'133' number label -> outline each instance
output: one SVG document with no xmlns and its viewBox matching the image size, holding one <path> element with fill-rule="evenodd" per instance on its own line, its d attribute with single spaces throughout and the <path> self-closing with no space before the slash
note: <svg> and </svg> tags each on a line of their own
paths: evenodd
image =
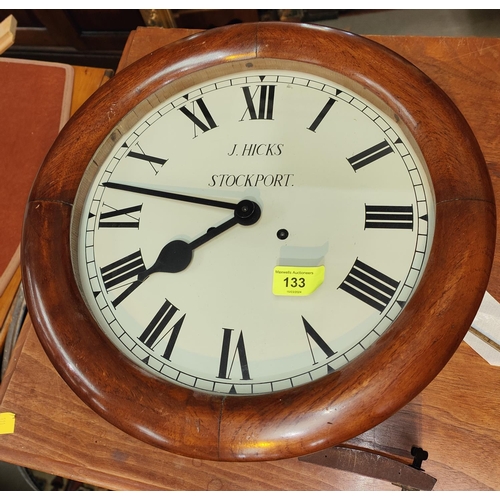
<svg viewBox="0 0 500 500">
<path fill-rule="evenodd" d="M 304 288 L 306 285 L 306 281 L 304 277 L 298 278 L 294 277 L 290 278 L 287 277 L 284 279 L 285 287 L 297 288 L 296 287 Z"/>
<path fill-rule="evenodd" d="M 310 295 L 324 282 L 325 270 L 324 266 L 307 267 L 278 266 L 274 268 L 273 281 L 273 294 L 284 296 L 303 296 Z"/>
</svg>

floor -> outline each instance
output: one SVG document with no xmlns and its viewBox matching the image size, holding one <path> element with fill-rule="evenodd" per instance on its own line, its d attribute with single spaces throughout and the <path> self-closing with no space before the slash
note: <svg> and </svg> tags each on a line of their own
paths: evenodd
<svg viewBox="0 0 500 500">
<path fill-rule="evenodd" d="M 339 11 L 338 18 L 314 20 L 315 23 L 354 32 L 360 34 L 397 35 L 445 36 L 461 36 L 500 37 L 500 10 L 482 10 L 464 9 L 450 10 L 442 9 L 424 10 L 407 9 L 403 10 L 365 11 Z M 71 489 L 77 486 L 61 478 L 56 478 L 53 485 L 54 477 L 41 476 L 33 478 L 32 473 L 14 465 L 0 462 L 0 491 L 15 491 L 49 489 Z M 82 489 L 93 488 L 86 485 L 80 485 Z"/>
</svg>

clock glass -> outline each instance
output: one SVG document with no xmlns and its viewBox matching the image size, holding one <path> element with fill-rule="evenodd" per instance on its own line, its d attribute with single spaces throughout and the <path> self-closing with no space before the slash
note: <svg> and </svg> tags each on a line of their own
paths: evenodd
<svg viewBox="0 0 500 500">
<path fill-rule="evenodd" d="M 414 140 L 391 110 L 369 92 L 336 73 L 307 64 L 264 59 L 249 63 L 229 63 L 198 71 L 160 89 L 127 115 L 110 133 L 88 166 L 73 209 L 72 251 L 74 268 L 82 295 L 102 331 L 119 350 L 143 368 L 171 382 L 205 392 L 248 395 L 281 391 L 329 375 L 367 350 L 396 319 L 417 286 L 431 248 L 435 214 L 434 191 L 425 164 Z"/>
</svg>

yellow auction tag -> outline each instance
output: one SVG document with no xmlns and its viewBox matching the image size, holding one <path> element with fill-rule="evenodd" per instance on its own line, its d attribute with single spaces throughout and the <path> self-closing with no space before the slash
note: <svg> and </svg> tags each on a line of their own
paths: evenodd
<svg viewBox="0 0 500 500">
<path fill-rule="evenodd" d="M 277 266 L 274 268 L 273 281 L 273 294 L 285 296 L 306 296 L 312 293 L 323 283 L 325 274 L 325 266 L 309 267 L 285 266 Z"/>
<path fill-rule="evenodd" d="M 10 412 L 3 412 L 5 413 L 0 413 L 0 434 L 10 434 L 14 433 L 15 421 L 15 414 Z"/>
</svg>

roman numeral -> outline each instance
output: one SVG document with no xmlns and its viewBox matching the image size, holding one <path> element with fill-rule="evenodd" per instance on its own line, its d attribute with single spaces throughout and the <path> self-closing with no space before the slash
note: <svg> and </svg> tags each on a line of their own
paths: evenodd
<svg viewBox="0 0 500 500">
<path fill-rule="evenodd" d="M 361 168 L 372 163 L 381 158 L 393 152 L 392 148 L 385 139 L 383 141 L 347 159 L 350 164 L 355 172 Z"/>
<path fill-rule="evenodd" d="M 169 339 L 162 357 L 169 361 L 186 315 L 179 318 L 175 324 L 170 325 L 174 315 L 180 310 L 166 299 L 165 302 L 160 308 L 151 321 L 140 336 L 139 339 L 146 346 L 154 350 L 160 342 L 170 335 Z"/>
<path fill-rule="evenodd" d="M 385 309 L 394 295 L 400 283 L 364 263 L 357 258 L 354 264 L 348 275 L 339 288 L 365 303 L 381 312 Z"/>
<path fill-rule="evenodd" d="M 323 351 L 327 358 L 336 354 L 317 332 L 314 329 L 306 319 L 302 315 L 302 319 L 309 347 L 313 360 L 313 364 L 317 364 L 311 343 L 311 340 L 313 340 L 319 348 Z"/>
<path fill-rule="evenodd" d="M 309 128 L 308 126 L 308 130 L 311 130 L 312 132 L 316 132 L 317 127 L 318 127 L 332 107 L 336 101 L 332 98 L 329 98 L 329 99 L 323 108 L 313 122 Z"/>
<path fill-rule="evenodd" d="M 413 206 L 394 206 L 372 205 L 365 205 L 365 229 L 406 229 L 413 230 Z"/>
<path fill-rule="evenodd" d="M 101 273 L 104 285 L 108 292 L 119 286 L 125 286 L 127 281 L 135 277 L 140 273 L 146 270 L 140 250 L 128 255 L 108 265 L 101 268 Z M 138 287 L 142 283 L 138 280 L 129 284 L 125 290 L 116 299 L 111 302 L 115 308 Z"/>
<path fill-rule="evenodd" d="M 238 356 L 242 380 L 250 380 L 250 376 L 248 363 L 242 330 L 240 333 L 235 347 L 231 356 L 231 339 L 233 331 L 232 329 L 224 328 L 223 340 L 222 345 L 219 369 L 218 378 L 225 379 L 230 379 L 234 363 L 237 355 Z"/>
<path fill-rule="evenodd" d="M 132 158 L 140 160 L 147 163 L 154 171 L 156 175 L 160 168 L 164 166 L 168 159 L 161 158 L 146 154 L 139 144 L 134 145 L 140 151 L 129 151 L 126 156 Z M 126 143 L 122 146 L 126 147 Z"/>
<path fill-rule="evenodd" d="M 132 215 L 130 215 L 141 211 L 143 205 L 139 205 L 130 207 L 122 209 L 113 209 L 110 211 L 101 213 L 98 228 L 139 228 L 139 217 Z"/>
<path fill-rule="evenodd" d="M 263 119 L 270 120 L 274 119 L 273 118 L 275 91 L 276 86 L 272 85 L 259 85 L 252 95 L 249 87 L 242 87 L 247 106 L 247 108 L 240 121 L 244 120 L 245 116 L 248 112 L 251 120 L 261 120 Z M 255 99 L 257 93 L 259 94 L 257 99 Z"/>
<path fill-rule="evenodd" d="M 217 126 L 205 103 L 202 98 L 200 98 L 195 100 L 192 104 L 192 112 L 185 106 L 178 109 L 193 122 L 194 126 L 194 138 L 198 137 L 197 136 L 197 126 L 204 133 L 217 127 Z M 196 105 L 201 112 L 203 116 L 205 121 L 196 116 Z"/>
</svg>

